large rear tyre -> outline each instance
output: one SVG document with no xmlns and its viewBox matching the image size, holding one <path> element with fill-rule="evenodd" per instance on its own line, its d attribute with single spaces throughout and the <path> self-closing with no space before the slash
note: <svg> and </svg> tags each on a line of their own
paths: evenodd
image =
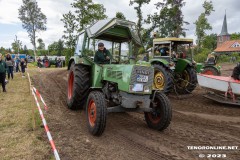
<svg viewBox="0 0 240 160">
<path fill-rule="evenodd" d="M 88 127 L 90 133 L 95 136 L 100 136 L 104 132 L 106 124 L 107 109 L 106 107 L 105 98 L 103 93 L 99 91 L 94 91 L 89 94 L 87 102 L 87 106 L 86 110 Z"/>
<path fill-rule="evenodd" d="M 169 99 L 168 98 L 166 95 L 160 92 L 156 92 L 155 97 L 150 107 L 153 108 L 153 111 L 149 113 L 150 112 L 145 112 L 145 118 L 147 125 L 151 128 L 161 131 L 167 128 L 169 125 L 171 121 L 172 117 L 172 111 Z"/>
<path fill-rule="evenodd" d="M 167 68 L 159 64 L 155 64 L 153 65 L 154 69 L 154 88 L 162 91 L 165 93 L 169 93 L 172 89 L 173 85 L 172 77 L 171 76 L 170 71 L 167 70 Z"/>
<path fill-rule="evenodd" d="M 45 60 L 44 62 L 44 66 L 45 68 L 49 68 L 50 66 L 50 61 L 49 60 Z"/>
<path fill-rule="evenodd" d="M 178 73 L 174 76 L 178 76 L 174 78 L 176 79 L 175 85 L 176 91 L 179 94 L 188 94 L 192 92 L 196 87 L 197 83 L 197 76 L 196 72 L 194 68 L 189 66 L 190 67 L 186 67 L 186 68 L 182 73 Z"/>
<path fill-rule="evenodd" d="M 205 67 L 204 66 L 204 70 L 201 72 L 202 74 L 211 75 L 220 76 L 221 74 L 221 72 L 217 69 L 213 67 L 209 66 Z"/>
<path fill-rule="evenodd" d="M 90 73 L 87 66 L 81 65 L 76 65 L 73 63 L 72 63 L 69 71 L 68 82 L 68 91 L 67 104 L 68 108 L 73 109 L 83 109 L 86 102 L 88 94 L 88 91 L 90 87 Z"/>
</svg>

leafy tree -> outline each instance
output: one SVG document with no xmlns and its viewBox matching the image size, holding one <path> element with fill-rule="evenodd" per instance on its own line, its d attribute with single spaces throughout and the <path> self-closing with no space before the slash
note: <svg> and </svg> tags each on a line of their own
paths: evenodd
<svg viewBox="0 0 240 160">
<path fill-rule="evenodd" d="M 22 47 L 22 42 L 19 40 L 13 40 L 15 41 L 11 44 L 12 46 L 12 48 L 14 51 L 16 53 L 20 51 Z"/>
<path fill-rule="evenodd" d="M 209 2 L 205 0 L 203 4 L 204 12 L 199 15 L 201 16 L 199 16 L 197 21 L 194 24 L 196 25 L 196 29 L 195 33 L 197 37 L 197 42 L 198 48 L 200 48 L 202 44 L 202 40 L 203 42 L 205 35 L 206 37 L 206 31 L 208 30 L 212 30 L 212 26 L 208 23 L 207 16 L 209 16 L 210 15 L 213 10 L 214 12 L 212 1 L 209 1 Z"/>
<path fill-rule="evenodd" d="M 60 20 L 64 23 L 64 29 L 65 27 L 63 38 L 65 41 L 66 46 L 72 51 L 69 53 L 73 53 L 73 50 L 76 44 L 77 34 L 89 25 L 94 23 L 95 21 L 107 18 L 107 16 L 105 14 L 105 9 L 102 4 L 96 4 L 91 0 L 74 0 L 74 2 L 70 5 L 75 9 L 73 14 L 70 10 L 67 14 L 63 14 L 63 19 Z"/>
<path fill-rule="evenodd" d="M 77 34 L 78 27 L 75 15 L 70 11 L 66 14 L 63 14 L 63 19 L 60 20 L 64 23 L 64 29 L 65 27 L 63 38 L 65 41 L 65 43 L 67 47 L 68 48 L 72 50 L 76 46 Z"/>
<path fill-rule="evenodd" d="M 148 3 L 152 0 L 130 0 L 130 4 L 129 4 L 130 6 L 136 4 L 137 6 L 133 8 L 136 10 L 138 19 L 137 26 L 138 32 L 138 34 L 141 38 L 141 31 L 143 30 L 142 25 L 143 21 L 142 10 L 142 6 L 145 4 L 150 4 Z"/>
<path fill-rule="evenodd" d="M 163 2 L 158 2 L 156 5 L 156 9 L 160 10 L 158 14 L 157 12 L 152 15 L 148 15 L 148 17 L 146 20 L 146 22 L 152 25 L 149 30 L 151 31 L 155 29 L 156 27 L 159 31 L 159 36 L 162 37 L 180 37 L 181 35 L 185 37 L 186 33 L 185 30 L 188 30 L 182 27 L 185 25 L 188 25 L 189 23 L 185 21 L 184 22 L 184 17 L 182 13 L 182 8 L 185 4 L 184 0 L 163 0 Z"/>
<path fill-rule="evenodd" d="M 38 46 L 37 49 L 40 50 L 44 50 L 45 48 L 45 44 L 41 38 L 40 38 L 36 41 L 38 42 Z"/>
<path fill-rule="evenodd" d="M 64 40 L 63 42 L 60 38 L 59 41 L 55 42 L 54 42 L 48 46 L 48 48 L 51 56 L 52 55 L 56 55 L 60 56 L 63 55 L 64 45 Z"/>
<path fill-rule="evenodd" d="M 41 31 L 45 31 L 46 29 L 47 18 L 46 17 L 38 6 L 37 2 L 32 0 L 22 0 L 23 4 L 19 9 L 19 17 L 18 17 L 22 22 L 22 24 L 23 28 L 27 30 L 30 40 L 33 45 L 34 49 L 34 54 L 36 59 L 36 32 Z"/>
<path fill-rule="evenodd" d="M 122 12 L 117 12 L 116 14 L 116 18 L 126 20 L 126 18 Z"/>
<path fill-rule="evenodd" d="M 211 34 L 206 36 L 205 35 L 203 42 L 202 41 L 203 48 L 208 48 L 206 49 L 212 50 L 216 49 L 217 45 L 217 34 Z"/>
<path fill-rule="evenodd" d="M 238 33 L 234 32 L 236 33 L 231 34 L 231 35 L 230 39 L 233 40 L 240 40 L 240 32 Z"/>
</svg>

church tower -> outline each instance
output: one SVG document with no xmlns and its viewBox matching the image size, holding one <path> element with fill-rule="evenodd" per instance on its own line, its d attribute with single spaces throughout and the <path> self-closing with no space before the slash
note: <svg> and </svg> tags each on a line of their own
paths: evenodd
<svg viewBox="0 0 240 160">
<path fill-rule="evenodd" d="M 217 37 L 217 47 L 218 47 L 223 43 L 226 41 L 229 41 L 230 39 L 230 34 L 228 32 L 227 25 L 226 12 L 225 14 L 223 24 L 221 32 Z"/>
</svg>

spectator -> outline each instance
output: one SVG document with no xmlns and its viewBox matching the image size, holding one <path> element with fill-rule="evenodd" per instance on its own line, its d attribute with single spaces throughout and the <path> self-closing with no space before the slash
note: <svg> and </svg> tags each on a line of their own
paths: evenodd
<svg viewBox="0 0 240 160">
<path fill-rule="evenodd" d="M 232 76 L 230 77 L 232 77 L 236 80 L 240 80 L 240 63 L 237 63 L 237 66 L 233 69 Z"/>
<path fill-rule="evenodd" d="M 43 59 L 43 63 L 45 67 L 49 67 L 47 66 L 46 65 L 47 61 L 48 63 L 48 58 L 46 54 Z"/>
<path fill-rule="evenodd" d="M 143 56 L 143 61 L 144 61 L 148 62 L 149 60 L 149 53 L 145 53 L 144 58 Z"/>
<path fill-rule="evenodd" d="M 10 74 L 12 79 L 13 79 L 13 69 L 14 61 L 12 59 L 11 55 L 8 53 L 5 60 L 8 68 L 8 79 L 10 79 Z"/>
<path fill-rule="evenodd" d="M 41 68 L 42 66 L 42 61 L 40 57 L 37 57 L 37 64 L 38 68 Z"/>
<path fill-rule="evenodd" d="M 21 66 L 22 76 L 23 77 L 25 77 L 25 70 L 26 66 L 26 62 L 22 57 L 20 65 Z"/>
<path fill-rule="evenodd" d="M 2 85 L 3 92 L 6 92 L 5 84 L 6 72 L 8 68 L 5 61 L 3 61 L 1 52 L 0 54 L 0 82 Z"/>
<path fill-rule="evenodd" d="M 21 71 L 20 70 L 19 65 L 20 65 L 20 61 L 19 57 L 16 57 L 15 63 L 16 71 L 17 72 Z"/>
</svg>

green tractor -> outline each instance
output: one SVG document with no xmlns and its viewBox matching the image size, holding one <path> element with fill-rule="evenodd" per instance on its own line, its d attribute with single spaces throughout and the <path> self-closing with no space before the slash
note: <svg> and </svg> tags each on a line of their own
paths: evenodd
<svg viewBox="0 0 240 160">
<path fill-rule="evenodd" d="M 165 130 L 169 125 L 171 120 L 172 114 L 171 106 L 169 100 L 165 94 L 158 90 L 153 90 L 152 88 L 154 76 L 154 69 L 150 63 L 144 62 L 135 63 L 135 60 L 132 53 L 133 43 L 135 44 L 141 45 L 140 38 L 137 36 L 135 23 L 128 21 L 117 19 L 104 19 L 106 20 L 101 20 L 87 28 L 79 34 L 74 56 L 70 60 L 68 66 L 69 73 L 68 78 L 68 84 L 67 105 L 69 109 L 85 108 L 89 132 L 93 135 L 99 136 L 104 132 L 106 124 L 107 113 L 114 112 L 144 112 L 146 122 L 149 127 L 158 130 Z M 111 51 L 112 58 L 109 64 L 98 64 L 94 62 L 92 55 L 96 50 L 98 41 L 104 43 L 105 47 Z"/>
<path fill-rule="evenodd" d="M 219 55 L 214 52 L 210 53 L 212 54 L 209 54 L 207 59 L 203 64 L 199 64 L 198 62 L 199 66 L 203 65 L 201 66 L 203 67 L 199 67 L 198 68 L 197 72 L 200 73 L 210 75 L 221 76 L 221 66 L 217 65 L 217 61 L 220 55 Z"/>
<path fill-rule="evenodd" d="M 164 91 L 166 93 L 170 93 L 174 89 L 176 93 L 181 94 L 186 94 L 190 93 L 195 89 L 197 82 L 197 77 L 196 73 L 195 64 L 192 58 L 192 54 L 191 56 L 186 55 L 186 50 L 190 48 L 193 42 L 193 39 L 180 38 L 176 38 L 157 38 L 153 40 L 152 59 L 151 57 L 150 62 L 155 69 L 154 78 L 154 88 L 160 90 Z"/>
</svg>

